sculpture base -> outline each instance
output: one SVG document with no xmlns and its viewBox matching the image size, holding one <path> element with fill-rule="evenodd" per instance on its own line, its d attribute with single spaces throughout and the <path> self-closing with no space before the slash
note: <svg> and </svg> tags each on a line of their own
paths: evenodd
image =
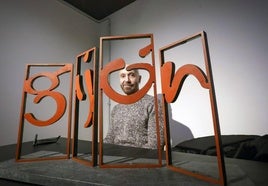
<svg viewBox="0 0 268 186">
<path fill-rule="evenodd" d="M 91 167 L 83 165 L 70 159 L 66 160 L 56 160 L 33 162 L 17 162 L 13 159 L 0 163 L 0 178 L 35 184 L 64 186 L 69 185 L 122 185 L 194 185 L 205 186 L 209 185 L 208 183 L 170 170 L 164 166 L 161 168 L 142 168 L 140 169 L 136 168 L 132 169 L 128 168 L 110 168 L 106 169 L 97 167 Z M 228 164 L 226 165 L 228 180 L 228 185 L 240 185 L 247 186 L 254 185 L 252 181 L 248 177 L 236 164 Z M 199 165 L 193 162 L 189 162 L 189 166 L 202 166 L 201 169 L 204 169 L 204 164 Z M 214 172 L 209 168 L 210 164 L 208 163 L 206 169 L 210 172 Z M 49 153 L 44 151 L 45 152 L 38 152 L 39 155 Z M 189 157 L 190 154 L 185 154 Z M 187 166 L 188 162 L 184 165 Z"/>
</svg>

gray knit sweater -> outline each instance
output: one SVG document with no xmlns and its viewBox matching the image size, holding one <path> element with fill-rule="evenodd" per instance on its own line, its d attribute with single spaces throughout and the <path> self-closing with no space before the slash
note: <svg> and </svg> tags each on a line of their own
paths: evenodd
<svg viewBox="0 0 268 186">
<path fill-rule="evenodd" d="M 104 143 L 108 143 L 127 146 L 155 149 L 157 148 L 157 138 L 155 117 L 155 112 L 154 97 L 149 95 L 145 95 L 142 99 L 132 104 L 117 104 L 113 109 L 111 115 L 111 121 L 107 135 L 104 140 Z M 159 102 L 159 117 L 160 133 L 161 145 L 162 147 L 164 142 L 163 127 L 163 116 L 162 111 L 160 107 L 161 103 Z"/>
</svg>

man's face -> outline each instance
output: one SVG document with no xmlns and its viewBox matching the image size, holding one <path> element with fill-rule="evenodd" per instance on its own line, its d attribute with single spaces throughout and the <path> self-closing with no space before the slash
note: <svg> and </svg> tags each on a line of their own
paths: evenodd
<svg viewBox="0 0 268 186">
<path fill-rule="evenodd" d="M 128 71 L 125 69 L 124 69 L 119 72 L 120 85 L 125 94 L 129 95 L 134 93 L 138 91 L 139 89 L 139 85 L 141 78 L 137 70 L 132 70 Z"/>
</svg>

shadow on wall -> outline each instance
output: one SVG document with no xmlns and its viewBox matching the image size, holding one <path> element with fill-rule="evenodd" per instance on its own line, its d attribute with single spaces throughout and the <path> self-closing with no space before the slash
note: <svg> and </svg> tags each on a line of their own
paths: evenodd
<svg viewBox="0 0 268 186">
<path fill-rule="evenodd" d="M 188 140 L 193 139 L 194 137 L 189 127 L 188 127 L 181 123 L 177 121 L 172 118 L 172 110 L 170 104 L 168 104 L 168 109 L 169 113 L 168 114 L 169 118 L 170 130 L 170 136 L 172 141 L 172 145 L 171 146 L 173 147 L 182 142 Z"/>
<path fill-rule="evenodd" d="M 171 146 L 173 147 L 182 142 L 188 140 L 193 139 L 194 137 L 189 127 L 188 127 L 181 123 L 177 121 L 172 118 L 172 109 L 170 104 L 168 104 L 168 111 L 170 134 L 171 142 Z M 160 93 L 158 96 L 158 97 L 161 101 L 162 96 Z"/>
</svg>

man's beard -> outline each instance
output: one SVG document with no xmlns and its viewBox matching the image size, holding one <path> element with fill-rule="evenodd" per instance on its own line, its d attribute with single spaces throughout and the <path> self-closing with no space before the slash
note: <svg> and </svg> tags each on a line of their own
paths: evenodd
<svg viewBox="0 0 268 186">
<path fill-rule="evenodd" d="M 136 85 L 130 84 L 124 84 L 126 85 L 121 85 L 121 88 L 125 94 L 129 95 L 134 93 L 138 91 L 138 87 Z"/>
</svg>

